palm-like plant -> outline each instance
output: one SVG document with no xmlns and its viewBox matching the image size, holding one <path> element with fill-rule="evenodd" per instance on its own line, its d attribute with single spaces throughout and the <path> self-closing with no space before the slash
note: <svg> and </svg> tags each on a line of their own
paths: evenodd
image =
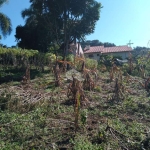
<svg viewBox="0 0 150 150">
<path fill-rule="evenodd" d="M 9 34 L 11 33 L 12 29 L 11 20 L 4 14 L 0 12 L 0 28 L 1 32 L 4 37 Z M 6 0 L 0 0 L 0 7 L 5 3 L 8 1 Z"/>
</svg>

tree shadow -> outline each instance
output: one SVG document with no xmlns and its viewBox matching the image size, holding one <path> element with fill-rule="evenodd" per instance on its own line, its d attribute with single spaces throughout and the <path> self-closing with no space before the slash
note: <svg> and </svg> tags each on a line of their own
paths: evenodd
<svg viewBox="0 0 150 150">
<path fill-rule="evenodd" d="M 69 99 L 69 100 L 64 101 L 66 102 L 61 103 L 61 104 L 69 106 L 73 106 L 74 104 L 74 100 L 73 99 Z"/>
<path fill-rule="evenodd" d="M 2 70 L 0 70 L 0 84 L 5 83 L 11 82 L 12 81 L 16 81 L 20 82 L 23 78 L 23 77 L 25 74 L 25 70 L 19 69 L 8 69 L 4 71 Z M 35 79 L 35 77 L 42 77 L 42 73 L 39 71 L 35 69 L 31 69 L 30 72 L 30 77 L 31 81 L 33 79 Z"/>
</svg>

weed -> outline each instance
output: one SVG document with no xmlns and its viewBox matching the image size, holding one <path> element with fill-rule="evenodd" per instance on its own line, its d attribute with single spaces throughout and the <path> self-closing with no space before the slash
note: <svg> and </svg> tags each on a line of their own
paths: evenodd
<svg viewBox="0 0 150 150">
<path fill-rule="evenodd" d="M 74 140 L 71 140 L 71 142 L 73 145 L 73 149 L 76 150 L 88 149 L 91 150 L 102 150 L 104 149 L 100 146 L 96 144 L 93 144 L 89 141 L 88 141 L 87 137 L 77 135 Z"/>
<path fill-rule="evenodd" d="M 85 90 L 90 90 L 90 91 L 94 89 L 95 85 L 95 84 L 89 73 L 86 73 L 84 83 L 83 81 L 83 86 Z"/>
<path fill-rule="evenodd" d="M 115 84 L 114 93 L 112 97 L 112 101 L 116 101 L 117 103 L 125 98 L 124 94 L 125 90 L 123 84 L 122 85 L 122 80 L 120 80 L 117 78 L 116 77 Z"/>
<path fill-rule="evenodd" d="M 96 86 L 94 89 L 94 91 L 99 92 L 103 91 L 102 90 L 100 86 Z"/>
<path fill-rule="evenodd" d="M 87 114 L 87 109 L 84 110 L 82 110 L 81 114 L 80 112 L 81 116 L 80 114 L 81 118 L 81 122 L 84 127 L 85 125 L 86 124 L 88 115 Z"/>
</svg>

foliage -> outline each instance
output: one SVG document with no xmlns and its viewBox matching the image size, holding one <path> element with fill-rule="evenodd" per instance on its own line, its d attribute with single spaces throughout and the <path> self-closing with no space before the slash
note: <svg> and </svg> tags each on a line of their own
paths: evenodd
<svg viewBox="0 0 150 150">
<path fill-rule="evenodd" d="M 100 58 L 99 65 L 103 64 L 108 67 L 110 67 L 112 64 L 113 56 L 111 55 L 101 55 Z"/>
<path fill-rule="evenodd" d="M 98 65 L 98 62 L 96 60 L 88 58 L 85 59 L 85 64 L 86 68 L 90 69 L 94 69 L 95 68 L 96 69 Z"/>
<path fill-rule="evenodd" d="M 84 48 L 88 45 L 93 46 L 101 46 L 108 47 L 112 47 L 117 46 L 113 43 L 105 42 L 104 43 L 99 41 L 100 40 L 86 40 L 88 41 L 81 42 L 82 47 Z"/>
<path fill-rule="evenodd" d="M 6 35 L 10 34 L 12 30 L 11 20 L 4 14 L 2 13 L 0 13 L 0 29 L 3 36 L 6 37 Z M 5 2 L 6 4 L 7 0 L 1 0 L 0 3 L 0 8 Z"/>
<path fill-rule="evenodd" d="M 66 58 L 66 60 L 71 62 L 74 63 L 75 56 L 72 54 L 68 54 Z"/>
<path fill-rule="evenodd" d="M 52 49 L 54 51 L 58 50 L 57 49 L 57 47 L 53 49 L 51 48 L 52 46 L 50 44 L 52 40 L 48 35 L 48 33 L 47 29 L 46 29 L 40 24 L 39 26 L 31 25 L 27 26 L 29 25 L 21 26 L 22 25 L 17 26 L 16 30 L 16 34 L 15 36 L 18 43 L 18 46 L 22 48 L 29 49 L 39 50 L 41 52 L 47 52 Z"/>
<path fill-rule="evenodd" d="M 56 60 L 56 55 L 52 53 L 46 53 L 45 56 L 48 60 L 46 61 L 51 61 L 49 62 L 54 63 Z"/>
<path fill-rule="evenodd" d="M 31 4 L 29 8 L 22 11 L 22 17 L 26 19 L 26 24 L 23 26 L 18 26 L 16 29 L 16 38 L 20 47 L 36 49 L 43 52 L 47 52 L 49 46 L 52 45 L 65 43 L 65 47 L 63 50 L 67 49 L 66 44 L 76 39 L 80 40 L 80 39 L 86 37 L 84 36 L 94 32 L 96 21 L 98 21 L 100 16 L 101 3 L 98 2 L 94 0 L 84 0 L 80 1 L 78 0 L 74 1 L 70 0 L 68 1 L 64 0 L 60 1 L 56 0 L 52 1 L 48 1 L 44 0 L 45 1 L 30 1 Z M 65 50 L 63 54 L 66 54 Z M 35 35 L 36 32 L 36 37 Z"/>
<path fill-rule="evenodd" d="M 9 48 L 10 49 L 2 48 L 1 46 L 0 51 L 0 55 L 12 55 L 10 54 L 17 56 L 22 56 L 31 57 L 39 53 L 38 52 L 37 50 L 31 50 L 23 49 L 17 48 L 19 49 Z"/>
<path fill-rule="evenodd" d="M 41 68 L 38 70 L 42 70 L 43 65 L 46 65 L 50 67 L 50 71 L 56 60 L 56 55 L 52 53 L 40 53 L 39 51 L 35 50 L 30 50 L 18 48 L 7 48 L 9 49 L 3 48 L 1 46 L 0 51 L 0 63 L 5 66 L 9 66 L 9 65 L 17 67 L 22 66 L 20 67 L 26 68 L 28 64 L 31 64 L 37 67 L 37 68 Z M 62 60 L 61 56 L 58 56 L 58 59 Z"/>
<path fill-rule="evenodd" d="M 81 117 L 81 122 L 83 126 L 85 126 L 87 121 L 88 113 L 87 109 L 83 109 L 85 110 L 82 110 L 80 114 L 82 115 L 80 115 Z"/>
<path fill-rule="evenodd" d="M 103 148 L 102 147 L 95 144 L 95 145 L 90 142 L 90 140 L 89 142 L 87 138 L 83 136 L 77 135 L 74 140 L 71 140 L 71 142 L 74 146 L 73 147 L 74 150 L 80 150 L 84 149 L 95 150 L 103 150 Z"/>
<path fill-rule="evenodd" d="M 150 48 L 144 47 L 136 46 L 138 47 L 134 47 L 133 50 L 133 52 L 132 53 L 134 57 L 142 56 L 143 55 L 147 54 L 147 53 L 149 49 Z"/>
</svg>

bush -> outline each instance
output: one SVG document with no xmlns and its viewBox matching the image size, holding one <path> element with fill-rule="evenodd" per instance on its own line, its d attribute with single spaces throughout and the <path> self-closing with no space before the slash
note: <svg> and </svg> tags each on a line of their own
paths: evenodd
<svg viewBox="0 0 150 150">
<path fill-rule="evenodd" d="M 69 54 L 68 56 L 67 54 L 66 60 L 73 63 L 74 61 L 74 55 L 73 54 Z"/>
<path fill-rule="evenodd" d="M 92 59 L 88 58 L 86 58 L 85 63 L 86 68 L 91 69 L 97 68 L 98 64 L 97 60 Z"/>
</svg>

